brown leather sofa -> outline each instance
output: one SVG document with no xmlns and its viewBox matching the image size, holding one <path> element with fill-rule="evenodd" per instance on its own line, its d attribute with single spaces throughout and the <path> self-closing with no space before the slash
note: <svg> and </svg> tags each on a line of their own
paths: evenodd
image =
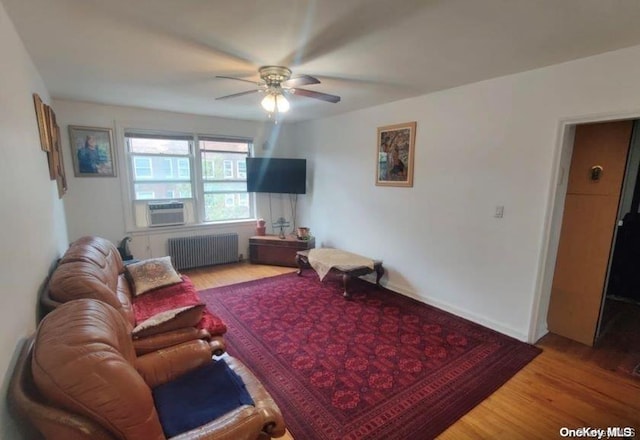
<svg viewBox="0 0 640 440">
<path fill-rule="evenodd" d="M 69 301 L 82 298 L 91 298 L 105 302 L 120 312 L 133 329 L 137 324 L 133 308 L 133 297 L 130 285 L 126 278 L 122 259 L 114 244 L 103 238 L 91 236 L 85 236 L 73 242 L 58 263 L 48 282 L 47 288 L 43 290 L 40 301 L 43 312 L 47 313 Z M 209 340 L 216 349 L 216 354 L 222 354 L 225 348 L 222 336 L 218 334 L 213 336 L 206 330 L 196 328 L 202 317 L 202 309 L 194 309 L 154 328 L 153 334 L 135 340 L 136 351 L 140 354 L 194 339 Z"/>
<path fill-rule="evenodd" d="M 115 309 L 100 301 L 85 299 L 70 302 L 61 306 L 44 318 L 34 336 L 24 344 L 10 383 L 8 396 L 11 409 L 19 415 L 25 416 L 48 439 L 56 440 L 97 439 L 157 440 L 165 438 L 153 400 L 151 388 L 169 381 L 211 361 L 211 348 L 202 340 L 190 341 L 167 349 L 140 356 L 136 355 L 130 336 L 127 323 Z M 208 423 L 172 438 L 177 439 L 215 439 L 220 440 L 267 439 L 284 435 L 285 425 L 279 409 L 268 393 L 248 369 L 235 359 L 225 356 L 227 363 L 242 379 L 256 406 L 244 405 Z"/>
</svg>

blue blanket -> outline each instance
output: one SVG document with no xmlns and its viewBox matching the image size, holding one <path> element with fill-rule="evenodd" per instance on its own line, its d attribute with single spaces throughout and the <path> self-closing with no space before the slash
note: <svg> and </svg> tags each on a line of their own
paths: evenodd
<svg viewBox="0 0 640 440">
<path fill-rule="evenodd" d="M 170 438 L 203 425 L 243 405 L 255 405 L 240 377 L 222 360 L 218 360 L 185 374 L 170 382 L 159 386 L 152 390 L 156 408 L 166 437 Z"/>
</svg>

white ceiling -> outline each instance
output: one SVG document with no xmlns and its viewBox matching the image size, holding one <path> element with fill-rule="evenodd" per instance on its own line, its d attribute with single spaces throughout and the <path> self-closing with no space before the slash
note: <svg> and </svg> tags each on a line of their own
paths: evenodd
<svg viewBox="0 0 640 440">
<path fill-rule="evenodd" d="M 263 65 L 287 65 L 297 74 L 310 74 L 323 82 L 306 88 L 343 97 L 338 105 L 299 96 L 291 97 L 292 108 L 285 120 L 302 120 L 323 117 L 482 80 L 640 44 L 640 1 L 629 0 L 1 0 L 53 97 L 60 98 L 245 119 L 263 120 L 267 117 L 259 105 L 260 95 L 252 94 L 234 99 L 217 101 L 213 98 L 252 89 L 252 84 L 215 78 L 218 74 L 257 80 L 257 68 Z"/>
</svg>

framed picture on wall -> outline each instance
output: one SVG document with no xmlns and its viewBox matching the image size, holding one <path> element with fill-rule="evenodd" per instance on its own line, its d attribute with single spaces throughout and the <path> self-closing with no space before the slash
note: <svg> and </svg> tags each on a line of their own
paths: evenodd
<svg viewBox="0 0 640 440">
<path fill-rule="evenodd" d="M 45 104 L 43 106 L 44 120 L 45 128 L 47 136 L 47 145 L 50 147 L 47 151 L 47 156 L 49 168 L 49 172 L 50 180 L 56 180 L 57 174 L 58 159 L 58 155 L 53 145 L 54 136 L 50 128 L 55 124 L 55 115 L 51 107 Z"/>
<path fill-rule="evenodd" d="M 377 133 L 376 179 L 376 185 L 385 186 L 413 187 L 414 151 L 415 147 L 416 121 L 405 123 L 379 127 Z"/>
<path fill-rule="evenodd" d="M 36 115 L 40 138 L 41 149 L 46 152 L 50 151 L 49 134 L 47 130 L 47 126 L 45 105 L 37 93 L 33 93 L 33 97 Z"/>
<path fill-rule="evenodd" d="M 110 128 L 75 126 L 69 125 L 69 133 L 74 170 L 75 177 L 116 177 L 114 147 L 112 133 Z"/>
<path fill-rule="evenodd" d="M 49 126 L 49 131 L 51 135 L 51 151 L 55 158 L 55 172 L 59 198 L 62 198 L 67 191 L 67 184 L 66 175 L 63 158 L 60 130 L 56 120 L 55 114 L 51 109 L 50 113 Z"/>
</svg>

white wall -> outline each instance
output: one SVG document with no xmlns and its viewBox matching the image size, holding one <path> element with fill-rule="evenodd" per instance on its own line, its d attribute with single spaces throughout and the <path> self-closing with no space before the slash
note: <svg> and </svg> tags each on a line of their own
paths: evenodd
<svg viewBox="0 0 640 440">
<path fill-rule="evenodd" d="M 63 204 L 58 198 L 55 182 L 49 179 L 46 153 L 41 150 L 32 94 L 37 92 L 46 104 L 50 102 L 49 95 L 41 79 L 6 13 L 4 6 L 0 2 L 0 58 L 3 62 L 0 77 L 0 200 L 2 206 L 0 218 L 0 241 L 2 248 L 0 260 L 0 370 L 3 376 L 0 404 L 0 438 L 6 439 L 19 438 L 15 422 L 8 416 L 4 395 L 15 360 L 17 344 L 34 331 L 36 323 L 36 307 L 39 290 L 44 282 L 51 266 L 68 245 Z"/>
<path fill-rule="evenodd" d="M 563 132 L 568 120 L 584 121 L 640 113 L 640 46 L 418 97 L 322 120 L 296 124 L 295 133 L 313 169 L 312 193 L 303 200 L 303 220 L 320 243 L 383 259 L 389 275 L 383 280 L 390 288 L 444 308 L 518 338 L 533 341 L 546 331 L 546 315 L 555 250 L 559 221 L 551 222 L 560 159 L 567 160 L 567 148 L 562 150 L 564 140 L 572 134 Z M 417 120 L 414 188 L 376 187 L 374 183 L 377 126 Z M 493 217 L 496 205 L 504 205 L 504 219 Z M 551 258 L 547 260 L 547 245 L 551 236 Z"/>
<path fill-rule="evenodd" d="M 131 231 L 132 225 L 127 223 L 124 207 L 128 196 L 121 190 L 126 183 L 126 168 L 123 141 L 124 129 L 130 128 L 245 137 L 254 139 L 255 156 L 271 155 L 283 157 L 288 155 L 290 142 L 285 128 L 265 122 L 261 123 L 117 106 L 111 106 L 55 99 L 54 104 L 58 122 L 61 128 L 64 159 L 67 165 L 68 191 L 65 197 L 65 205 L 70 239 L 74 240 L 84 235 L 99 235 L 116 243 Z M 68 131 L 68 125 L 76 125 L 109 128 L 113 130 L 119 169 L 116 178 L 74 177 Z M 134 234 L 130 249 L 136 258 L 145 258 L 166 255 L 166 241 L 168 237 L 195 235 L 210 233 L 238 232 L 240 236 L 240 251 L 247 259 L 248 251 L 248 238 L 255 234 L 255 221 L 237 223 L 232 226 L 214 226 L 205 228 L 179 229 L 156 228 L 150 233 Z M 270 206 L 265 195 L 258 196 L 257 215 L 268 219 Z M 272 201 L 274 217 L 278 217 L 287 206 L 284 198 L 275 195 Z M 265 141 L 269 145 L 264 148 Z"/>
</svg>

